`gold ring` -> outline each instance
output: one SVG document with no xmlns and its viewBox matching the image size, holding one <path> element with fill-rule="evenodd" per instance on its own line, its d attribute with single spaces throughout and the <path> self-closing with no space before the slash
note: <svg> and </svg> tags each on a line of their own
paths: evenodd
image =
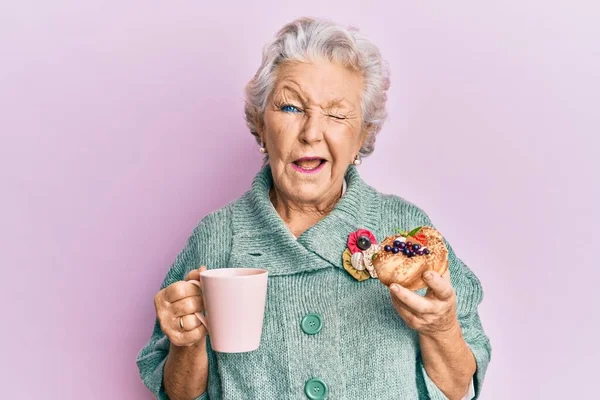
<svg viewBox="0 0 600 400">
<path fill-rule="evenodd" d="M 183 317 L 180 317 L 179 320 L 179 325 L 182 332 L 185 332 L 185 329 L 183 323 Z"/>
</svg>

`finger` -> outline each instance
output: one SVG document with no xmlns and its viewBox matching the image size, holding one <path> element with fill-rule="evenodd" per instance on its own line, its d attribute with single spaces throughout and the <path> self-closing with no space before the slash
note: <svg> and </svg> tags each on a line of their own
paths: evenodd
<svg viewBox="0 0 600 400">
<path fill-rule="evenodd" d="M 414 313 L 410 310 L 403 306 L 398 306 L 396 307 L 396 311 L 397 311 L 399 315 L 410 328 L 416 329 L 417 325 L 421 323 L 421 318 L 419 317 Z"/>
<path fill-rule="evenodd" d="M 403 305 L 414 311 L 414 313 L 419 314 L 425 314 L 433 312 L 433 305 L 431 302 L 431 300 L 421 296 L 414 292 L 400 285 L 396 284 L 392 284 L 390 288 L 392 295 Z"/>
<path fill-rule="evenodd" d="M 454 295 L 454 291 L 451 285 L 450 281 L 450 277 L 449 273 L 444 277 L 440 276 L 438 272 L 432 271 L 428 271 L 424 273 L 423 278 L 427 284 L 429 288 L 428 293 L 432 294 L 436 297 L 441 300 L 448 300 Z"/>
<path fill-rule="evenodd" d="M 193 330 L 202 324 L 198 318 L 193 314 L 186 315 L 175 318 L 175 330 L 181 330 L 183 325 L 183 332 L 189 331 Z"/>
<path fill-rule="evenodd" d="M 185 281 L 179 281 L 172 284 L 165 289 L 165 300 L 170 303 L 173 303 L 182 299 L 192 296 L 196 296 L 200 295 L 200 290 L 197 286 Z"/>
<path fill-rule="evenodd" d="M 204 308 L 202 296 L 194 296 L 192 297 L 188 297 L 171 304 L 172 315 L 176 317 L 183 316 L 197 312 L 202 312 Z"/>
<path fill-rule="evenodd" d="M 200 324 L 200 326 L 192 330 L 193 331 L 186 332 L 186 337 L 189 333 L 190 340 L 190 344 L 188 345 L 192 345 L 199 342 L 207 336 L 208 332 L 204 326 Z"/>
<path fill-rule="evenodd" d="M 408 312 L 413 314 L 417 312 L 408 306 L 400 301 L 392 292 L 391 295 L 391 299 L 394 306 L 398 312 L 402 311 L 404 312 Z"/>
<path fill-rule="evenodd" d="M 181 332 L 178 327 L 176 331 L 169 337 L 170 341 L 175 345 L 181 347 L 186 346 L 190 346 L 199 342 L 207 335 L 207 331 L 202 325 L 196 328 L 185 332 Z"/>
<path fill-rule="evenodd" d="M 190 280 L 186 282 L 188 282 L 194 285 L 199 288 L 200 292 L 199 296 L 200 295 L 202 295 L 202 286 L 201 281 L 195 280 Z"/>
<path fill-rule="evenodd" d="M 185 281 L 194 280 L 199 280 L 199 269 L 194 269 L 187 274 L 184 279 Z"/>
<path fill-rule="evenodd" d="M 185 281 L 194 280 L 199 281 L 200 275 L 200 273 L 207 269 L 206 266 L 202 266 L 198 269 L 195 269 L 191 271 L 186 275 L 184 279 Z"/>
</svg>

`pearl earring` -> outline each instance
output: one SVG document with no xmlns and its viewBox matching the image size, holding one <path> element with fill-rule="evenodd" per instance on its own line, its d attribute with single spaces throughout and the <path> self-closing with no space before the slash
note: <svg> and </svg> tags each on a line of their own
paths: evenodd
<svg viewBox="0 0 600 400">
<path fill-rule="evenodd" d="M 354 159 L 353 164 L 356 166 L 360 165 L 362 161 L 360 157 L 361 156 L 357 154 Z"/>
<path fill-rule="evenodd" d="M 265 147 L 264 148 L 264 144 L 262 141 L 259 149 L 259 151 L 261 154 L 265 154 L 267 151 Z"/>
</svg>

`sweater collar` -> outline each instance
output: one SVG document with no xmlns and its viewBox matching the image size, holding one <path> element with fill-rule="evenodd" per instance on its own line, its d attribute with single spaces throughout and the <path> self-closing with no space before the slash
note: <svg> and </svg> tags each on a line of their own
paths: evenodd
<svg viewBox="0 0 600 400">
<path fill-rule="evenodd" d="M 245 195 L 240 205 L 234 213 L 234 238 L 231 261 L 242 266 L 261 266 L 269 270 L 270 275 L 283 275 L 329 267 L 325 263 L 319 261 L 325 260 L 334 267 L 343 268 L 342 255 L 347 245 L 348 235 L 361 227 L 376 232 L 379 225 L 380 213 L 380 201 L 377 192 L 361 179 L 355 166 L 351 165 L 346 172 L 346 190 L 332 211 L 321 220 L 296 239 L 276 211 L 269 198 L 269 191 L 273 184 L 273 180 L 270 166 L 266 165 L 259 172 L 254 179 L 251 190 Z"/>
</svg>

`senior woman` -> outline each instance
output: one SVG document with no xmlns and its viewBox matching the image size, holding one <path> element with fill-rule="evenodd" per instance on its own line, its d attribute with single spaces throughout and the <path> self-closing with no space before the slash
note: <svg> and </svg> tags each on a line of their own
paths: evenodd
<svg viewBox="0 0 600 400">
<path fill-rule="evenodd" d="M 246 121 L 267 160 L 245 195 L 201 220 L 169 271 L 155 299 L 157 318 L 152 336 L 136 359 L 144 384 L 160 399 L 423 399 L 477 399 L 491 355 L 490 343 L 482 327 L 477 309 L 483 297 L 480 281 L 448 245 L 448 272 L 424 277 L 429 289 L 413 291 L 393 284 L 389 289 L 377 279 L 358 280 L 345 271 L 342 258 L 350 234 L 362 228 L 382 238 L 400 229 L 434 225 L 423 210 L 398 196 L 380 194 L 362 180 L 357 170 L 362 158 L 373 152 L 376 137 L 386 117 L 385 103 L 390 76 L 377 48 L 358 32 L 324 20 L 303 17 L 284 26 L 264 51 L 262 65 L 247 86 Z M 198 280 L 200 270 L 227 267 L 267 268 L 270 275 L 261 344 L 258 350 L 244 353 L 221 353 L 212 351 L 207 331 L 193 313 L 204 311 L 201 290 L 187 280 Z M 301 321 L 311 315 L 317 327 L 309 330 Z"/>
</svg>

